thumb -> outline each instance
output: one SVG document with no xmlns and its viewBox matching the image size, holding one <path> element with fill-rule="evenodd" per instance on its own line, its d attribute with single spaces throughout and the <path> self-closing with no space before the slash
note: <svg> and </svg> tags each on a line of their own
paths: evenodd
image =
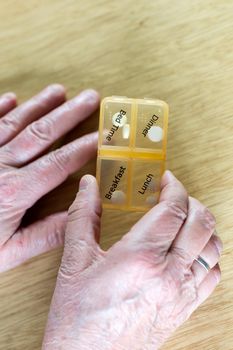
<svg viewBox="0 0 233 350">
<path fill-rule="evenodd" d="M 60 272 L 69 275 L 77 274 L 81 272 L 91 265 L 94 260 L 103 252 L 98 244 L 100 236 L 100 222 L 102 209 L 98 186 L 95 178 L 90 175 L 86 175 L 80 180 L 79 191 L 75 199 L 68 212 L 68 221 L 66 230 L 64 251 L 61 265 Z"/>
</svg>

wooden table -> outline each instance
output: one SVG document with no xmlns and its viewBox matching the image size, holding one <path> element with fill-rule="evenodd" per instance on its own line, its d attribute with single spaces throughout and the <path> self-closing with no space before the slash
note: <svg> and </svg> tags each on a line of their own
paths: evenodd
<svg viewBox="0 0 233 350">
<path fill-rule="evenodd" d="M 232 257 L 233 241 L 232 237 L 233 217 L 233 72 L 233 28 L 232 24 L 233 4 L 232 0 L 190 0 L 184 1 L 156 0 L 94 0 L 47 0 L 35 1 L 0 0 L 0 93 L 11 89 L 18 94 L 20 101 L 25 100 L 48 84 L 54 82 L 62 83 L 67 87 L 70 98 L 85 87 L 93 87 L 99 90 L 103 96 L 113 95 L 124 95 L 132 97 L 158 97 L 167 101 L 170 106 L 168 165 L 185 185 L 191 195 L 203 201 L 216 215 L 219 234 L 223 240 L 225 247 L 221 263 L 223 274 L 221 283 L 213 295 L 170 340 L 162 349 L 183 350 L 229 350 L 233 348 L 233 337 L 232 326 L 233 320 Z M 6 350 L 39 350 L 62 251 L 60 249 L 34 259 L 20 267 L 0 276 L 0 348 Z M 95 171 L 95 160 L 42 200 L 29 212 L 32 218 L 42 217 L 53 211 L 67 208 L 74 198 L 81 174 Z M 105 249 L 118 239 L 135 219 L 135 215 L 130 216 L 119 226 L 118 213 L 112 214 L 105 212 L 103 222 L 102 244 Z M 98 128 L 98 112 L 87 122 L 64 138 L 62 142 L 67 142 L 81 133 Z"/>
</svg>

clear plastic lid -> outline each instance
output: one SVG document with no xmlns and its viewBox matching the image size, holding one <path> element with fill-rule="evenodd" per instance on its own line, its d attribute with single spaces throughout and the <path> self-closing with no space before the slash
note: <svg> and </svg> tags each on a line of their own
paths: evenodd
<svg viewBox="0 0 233 350">
<path fill-rule="evenodd" d="M 100 119 L 99 148 L 125 149 L 126 148 L 144 152 L 165 153 L 167 133 L 168 107 L 166 103 L 160 100 L 138 99 L 131 99 L 120 97 L 107 97 L 102 102 L 101 106 Z"/>
<path fill-rule="evenodd" d="M 97 162 L 97 179 L 99 183 L 101 196 L 104 207 L 140 211 L 144 211 L 155 205 L 158 199 L 160 190 L 160 181 L 165 165 L 167 137 L 168 115 L 168 105 L 164 102 L 159 100 L 143 99 L 132 99 L 124 97 L 106 97 L 101 104 L 99 130 L 98 161 Z"/>
</svg>

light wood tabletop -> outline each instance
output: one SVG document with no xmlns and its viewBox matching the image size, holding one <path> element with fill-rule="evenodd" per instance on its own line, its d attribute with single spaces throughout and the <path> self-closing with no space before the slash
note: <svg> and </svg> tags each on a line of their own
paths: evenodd
<svg viewBox="0 0 233 350">
<path fill-rule="evenodd" d="M 6 91 L 15 91 L 22 102 L 50 83 L 56 82 L 64 84 L 70 98 L 86 87 L 92 87 L 100 91 L 102 96 L 121 95 L 132 97 L 157 97 L 168 102 L 170 110 L 167 165 L 185 185 L 189 193 L 208 206 L 217 218 L 217 230 L 224 243 L 224 250 L 221 261 L 222 281 L 213 294 L 174 335 L 162 349 L 167 350 L 233 350 L 233 281 L 233 237 L 233 141 L 233 27 L 232 23 L 233 5 L 232 0 L 192 0 L 182 1 L 160 0 L 120 0 L 116 1 L 96 0 L 52 0 L 0 1 L 0 94 Z M 53 291 L 62 251 L 58 249 L 38 257 L 19 267 L 0 276 L 0 350 L 40 350 L 49 306 Z M 90 164 L 68 179 L 64 184 L 42 199 L 29 213 L 30 219 L 37 219 L 55 211 L 68 208 L 76 193 L 80 176 L 86 172 L 95 173 L 95 159 Z M 127 215 L 105 211 L 103 220 L 102 245 L 105 249 L 122 236 L 136 219 L 138 214 Z M 66 143 L 84 133 L 98 128 L 98 112 L 79 128 L 75 129 L 60 142 Z"/>
</svg>

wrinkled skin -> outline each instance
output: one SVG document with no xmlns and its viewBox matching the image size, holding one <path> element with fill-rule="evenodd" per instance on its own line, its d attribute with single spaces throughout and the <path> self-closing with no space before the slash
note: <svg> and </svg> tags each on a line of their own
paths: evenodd
<svg viewBox="0 0 233 350">
<path fill-rule="evenodd" d="M 99 106 L 99 95 L 94 90 L 86 90 L 73 99 L 65 102 L 65 91 L 62 85 L 55 84 L 48 87 L 28 101 L 17 107 L 16 97 L 12 92 L 0 96 L 0 218 L 1 222 L 0 239 L 0 272 L 16 266 L 34 256 L 61 245 L 64 240 L 64 235 L 67 219 L 67 212 L 58 213 L 50 216 L 25 228 L 21 226 L 21 220 L 27 210 L 40 198 L 63 182 L 68 175 L 78 170 L 95 155 L 97 144 L 97 134 L 93 133 L 80 138 L 63 147 L 43 156 L 39 156 L 58 138 L 66 133 L 91 114 Z"/>
<path fill-rule="evenodd" d="M 81 181 L 79 193 L 69 211 L 65 240 L 65 246 L 51 307 L 42 350 L 58 349 L 66 350 L 91 350 L 125 350 L 158 349 L 178 326 L 182 324 L 191 314 L 213 291 L 220 279 L 219 258 L 222 247 L 220 239 L 215 235 L 215 220 L 209 210 L 196 200 L 188 196 L 183 186 L 170 172 L 166 172 L 162 179 L 160 200 L 158 204 L 139 220 L 125 236 L 107 251 L 102 251 L 99 245 L 101 207 L 96 179 L 87 174 Z M 193 260 L 200 254 L 212 268 L 208 273 L 201 265 Z"/>
<path fill-rule="evenodd" d="M 170 172 L 166 172 L 162 179 L 159 203 L 138 221 L 124 237 L 106 252 L 99 247 L 101 206 L 96 179 L 89 175 L 82 178 L 77 196 L 69 211 L 52 215 L 25 228 L 21 226 L 21 220 L 25 213 L 37 200 L 64 181 L 68 175 L 79 169 L 96 153 L 97 133 L 87 135 L 45 155 L 40 156 L 53 142 L 91 114 L 99 106 L 99 96 L 94 90 L 86 90 L 72 100 L 65 102 L 65 91 L 61 85 L 52 85 L 30 100 L 17 107 L 16 96 L 11 93 L 0 96 L 0 216 L 1 220 L 0 243 L 0 271 L 4 271 L 25 261 L 29 258 L 63 244 L 65 231 L 65 246 L 51 307 L 43 345 L 44 350 L 127 349 L 158 349 L 176 328 L 183 323 L 198 306 L 212 293 L 220 279 L 220 269 L 218 263 L 222 246 L 220 239 L 215 234 L 215 219 L 206 207 L 193 198 L 189 197 L 183 186 Z M 208 263 L 211 269 L 208 273 L 195 259 L 200 254 Z"/>
</svg>

